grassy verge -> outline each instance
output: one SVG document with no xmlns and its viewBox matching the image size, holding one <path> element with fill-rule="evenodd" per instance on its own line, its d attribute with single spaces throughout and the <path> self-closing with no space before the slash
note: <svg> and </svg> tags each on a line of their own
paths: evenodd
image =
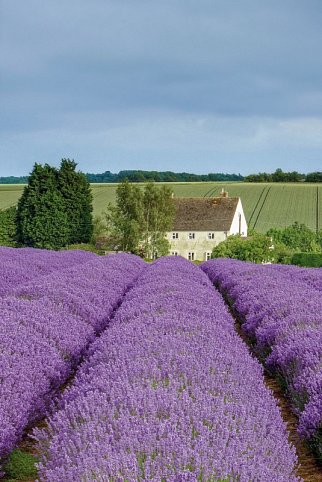
<svg viewBox="0 0 322 482">
<path fill-rule="evenodd" d="M 37 476 L 37 470 L 35 465 L 38 460 L 35 456 L 23 450 L 19 449 L 15 449 L 10 455 L 8 459 L 3 468 L 6 475 L 2 480 L 5 482 L 29 481 L 34 480 Z"/>
</svg>

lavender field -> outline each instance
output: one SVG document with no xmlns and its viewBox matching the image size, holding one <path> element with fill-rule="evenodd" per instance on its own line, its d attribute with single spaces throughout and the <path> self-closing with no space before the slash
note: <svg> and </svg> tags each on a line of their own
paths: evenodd
<svg viewBox="0 0 322 482">
<path fill-rule="evenodd" d="M 225 260 L 210 261 L 198 267 L 179 257 L 164 257 L 149 265 L 134 255 L 121 254 L 102 257 L 81 251 L 53 252 L 41 250 L 0 248 L 0 299 L 0 456 L 3 463 L 27 433 L 33 438 L 39 458 L 37 479 L 41 482 L 118 481 L 284 482 L 301 481 L 297 474 L 297 457 L 274 397 L 265 384 L 262 366 L 236 332 L 234 319 L 220 292 L 212 287 L 215 282 L 229 299 L 242 322 L 244 330 L 253 342 L 255 351 L 269 369 L 282 375 L 299 419 L 299 432 L 318 449 L 321 420 L 321 328 L 321 271 L 282 266 L 270 267 Z M 34 428 L 38 420 L 44 420 L 40 428 Z"/>
<path fill-rule="evenodd" d="M 242 325 L 242 329 L 252 342 L 255 352 L 264 363 L 267 369 L 276 374 L 286 391 L 294 412 L 298 417 L 298 431 L 309 443 L 321 463 L 322 461 L 322 291 L 322 270 L 300 268 L 292 266 L 261 266 L 236 260 L 220 259 L 209 261 L 201 265 L 202 269 L 227 298 Z"/>
<path fill-rule="evenodd" d="M 1 385 L 0 400 L 0 457 L 4 457 L 15 447 L 30 424 L 44 415 L 58 389 L 69 377 L 79 362 L 86 348 L 107 325 L 110 317 L 145 264 L 138 257 L 128 255 L 112 256 L 106 258 L 100 258 L 85 252 L 67 252 L 59 253 L 31 250 L 15 250 L 1 248 L 0 259 L 5 268 L 0 275 L 2 290 L 0 301 L 0 381 Z M 12 268 L 11 274 L 9 268 L 11 258 Z"/>
</svg>

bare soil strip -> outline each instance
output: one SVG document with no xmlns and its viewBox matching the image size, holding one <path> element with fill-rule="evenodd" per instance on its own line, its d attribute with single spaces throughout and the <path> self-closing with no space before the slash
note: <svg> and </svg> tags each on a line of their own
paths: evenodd
<svg viewBox="0 0 322 482">
<path fill-rule="evenodd" d="M 322 467 L 319 467 L 305 443 L 299 436 L 296 429 L 297 423 L 297 418 L 291 411 L 290 406 L 277 381 L 269 375 L 265 374 L 265 383 L 271 390 L 281 410 L 281 414 L 283 419 L 286 424 L 289 435 L 289 441 L 295 446 L 299 462 L 299 467 L 297 471 L 297 475 L 301 476 L 305 482 L 322 482 Z"/>
</svg>

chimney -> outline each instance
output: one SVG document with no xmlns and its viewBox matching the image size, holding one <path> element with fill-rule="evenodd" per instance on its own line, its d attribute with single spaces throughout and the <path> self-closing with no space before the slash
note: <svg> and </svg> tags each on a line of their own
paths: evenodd
<svg viewBox="0 0 322 482">
<path fill-rule="evenodd" d="M 228 197 L 228 192 L 223 189 L 225 188 L 222 188 L 220 195 L 221 197 L 226 198 Z"/>
</svg>

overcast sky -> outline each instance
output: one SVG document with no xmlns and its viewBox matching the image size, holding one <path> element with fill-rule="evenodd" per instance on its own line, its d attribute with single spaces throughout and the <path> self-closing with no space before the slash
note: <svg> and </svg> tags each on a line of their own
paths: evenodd
<svg viewBox="0 0 322 482">
<path fill-rule="evenodd" d="M 215 172 L 234 172 L 244 174 L 261 171 L 273 171 L 277 168 L 307 172 L 322 169 L 322 0 L 0 0 L 0 175 L 22 175 L 30 172 L 35 162 L 58 165 L 62 157 L 74 158 L 83 172 L 119 171 L 123 169 L 168 170 L 202 173 Z"/>
</svg>

